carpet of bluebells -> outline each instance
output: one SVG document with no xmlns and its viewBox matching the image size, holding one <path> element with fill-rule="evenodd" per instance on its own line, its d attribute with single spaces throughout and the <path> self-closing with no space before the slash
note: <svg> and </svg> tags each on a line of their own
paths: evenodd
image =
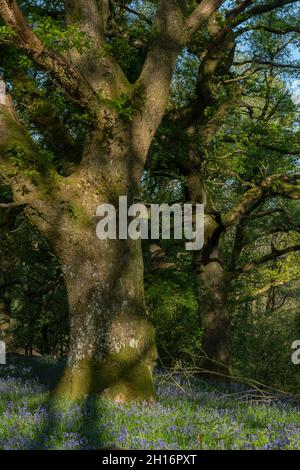
<svg viewBox="0 0 300 470">
<path fill-rule="evenodd" d="M 64 402 L 54 405 L 49 402 L 49 391 L 60 368 L 54 361 L 46 359 L 10 359 L 6 366 L 0 365 L 0 449 L 98 449 L 102 448 L 195 450 L 200 449 L 300 449 L 300 402 L 284 400 L 257 400 L 236 385 L 214 384 L 202 381 L 187 382 L 178 377 L 167 380 L 160 375 L 157 379 L 158 402 L 151 405 L 143 403 L 127 404 L 107 403 L 95 397 L 76 403 Z"/>
</svg>

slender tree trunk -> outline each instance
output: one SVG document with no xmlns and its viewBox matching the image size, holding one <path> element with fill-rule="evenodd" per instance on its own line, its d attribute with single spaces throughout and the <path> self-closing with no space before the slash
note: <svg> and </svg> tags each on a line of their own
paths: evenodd
<svg viewBox="0 0 300 470">
<path fill-rule="evenodd" d="M 186 182 L 191 201 L 205 204 L 205 228 L 204 233 L 205 239 L 203 249 L 195 253 L 194 262 L 195 273 L 197 280 L 197 289 L 200 323 L 203 333 L 201 350 L 200 368 L 206 371 L 205 373 L 212 372 L 212 377 L 217 378 L 219 374 L 232 376 L 231 355 L 231 342 L 230 319 L 228 308 L 228 293 L 230 284 L 230 276 L 224 269 L 219 251 L 219 246 L 221 242 L 223 229 L 222 223 L 217 214 L 213 211 L 211 202 L 205 187 L 205 180 L 202 175 L 202 160 L 191 148 L 190 155 L 190 170 Z"/>
<path fill-rule="evenodd" d="M 203 259 L 197 266 L 198 294 L 198 298 L 202 330 L 203 328 L 202 348 L 204 356 L 200 362 L 201 368 L 216 374 L 212 374 L 212 378 L 218 378 L 217 374 L 223 374 L 227 376 L 232 376 L 231 353 L 231 326 L 230 315 L 227 308 L 228 304 L 228 300 L 229 280 L 228 275 L 224 270 L 219 260 L 216 258 L 203 263 Z"/>
</svg>

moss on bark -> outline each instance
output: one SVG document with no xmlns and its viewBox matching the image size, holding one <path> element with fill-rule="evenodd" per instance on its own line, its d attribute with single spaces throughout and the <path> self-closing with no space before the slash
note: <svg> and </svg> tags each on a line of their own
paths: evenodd
<svg viewBox="0 0 300 470">
<path fill-rule="evenodd" d="M 109 353 L 102 362 L 90 359 L 81 360 L 74 368 L 67 367 L 59 383 L 54 391 L 53 396 L 58 397 L 63 397 L 75 400 L 80 399 L 92 394 L 98 394 L 106 398 L 117 402 L 140 401 L 153 401 L 155 398 L 155 392 L 153 384 L 153 366 L 156 359 L 156 350 L 153 344 L 147 354 L 140 356 L 134 348 L 128 347 L 124 348 L 117 353 Z"/>
</svg>

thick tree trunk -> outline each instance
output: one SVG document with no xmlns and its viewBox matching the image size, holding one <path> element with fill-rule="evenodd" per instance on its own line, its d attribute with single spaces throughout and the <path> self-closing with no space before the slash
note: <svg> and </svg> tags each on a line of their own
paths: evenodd
<svg viewBox="0 0 300 470">
<path fill-rule="evenodd" d="M 140 243 L 132 241 L 102 241 L 80 229 L 74 238 L 69 236 L 62 247 L 63 266 L 68 294 L 71 321 L 70 334 L 70 350 L 67 369 L 56 390 L 57 393 L 76 398 L 93 393 L 100 393 L 117 401 L 125 401 L 135 399 L 154 400 L 152 373 L 156 358 L 155 335 L 153 327 L 146 313 L 143 288 L 143 264 Z"/>
<path fill-rule="evenodd" d="M 11 181 L 15 202 L 24 208 L 26 215 L 45 237 L 55 253 L 63 271 L 67 290 L 70 318 L 70 351 L 67 368 L 56 388 L 56 394 L 76 399 L 95 392 L 117 401 L 124 401 L 138 399 L 153 401 L 155 395 L 152 374 L 157 355 L 154 329 L 146 313 L 143 285 L 143 261 L 140 241 L 126 240 L 98 240 L 96 233 L 96 208 L 104 202 L 118 206 L 119 196 L 128 196 L 129 205 L 138 194 L 145 156 L 138 153 L 138 144 L 133 147 L 130 131 L 111 117 L 108 123 L 111 132 L 104 132 L 102 128 L 92 130 L 87 137 L 84 154 L 80 167 L 70 177 L 62 177 L 51 170 L 35 185 L 28 179 Z M 0 144 L 0 154 L 6 155 L 6 144 L 20 141 L 30 158 L 34 151 L 20 125 L 6 109 L 0 108 L 0 131 L 3 135 Z M 115 130 L 116 136 L 111 135 Z"/>
<path fill-rule="evenodd" d="M 198 298 L 201 320 L 201 324 L 203 331 L 202 344 L 203 358 L 201 358 L 200 365 L 206 371 L 212 372 L 211 377 L 217 379 L 219 374 L 230 376 L 232 375 L 231 357 L 231 326 L 230 315 L 227 308 L 229 283 L 228 276 L 225 272 L 218 259 L 211 259 L 205 264 L 199 264 L 197 268 L 198 272 Z"/>
<path fill-rule="evenodd" d="M 119 197 L 128 195 L 128 205 L 137 196 L 142 169 L 134 161 L 130 136 L 124 133 L 121 145 L 114 139 L 108 147 L 104 147 L 101 133 L 93 135 L 87 145 L 81 168 L 75 175 L 65 179 L 61 185 L 61 198 L 72 205 L 72 214 L 62 216 L 58 232 L 60 237 L 54 240 L 55 250 L 61 263 L 67 289 L 71 323 L 70 328 L 70 350 L 67 368 L 56 390 L 58 394 L 75 398 L 94 393 L 99 393 L 116 401 L 125 401 L 138 399 L 151 401 L 155 397 L 152 374 L 157 355 L 155 343 L 155 332 L 146 312 L 144 297 L 143 261 L 140 240 L 99 240 L 96 235 L 96 208 L 103 203 L 111 203 L 118 209 Z"/>
<path fill-rule="evenodd" d="M 156 354 L 153 329 L 146 315 L 143 288 L 143 267 L 140 243 L 131 241 L 101 241 L 96 239 L 95 226 L 95 209 L 101 203 L 116 202 L 118 196 L 128 195 L 131 201 L 138 195 L 138 187 L 151 143 L 167 107 L 172 77 L 178 55 L 198 28 L 203 25 L 219 6 L 219 2 L 198 6 L 188 17 L 185 2 L 175 0 L 159 3 L 156 14 L 155 27 L 157 33 L 149 49 L 135 88 L 129 84 L 125 74 L 106 49 L 107 34 L 110 28 L 110 2 L 78 0 L 75 6 L 73 1 L 65 1 L 66 21 L 88 35 L 93 40 L 89 50 L 79 54 L 70 51 L 68 58 L 47 48 L 27 24 L 16 2 L 0 2 L 2 19 L 16 32 L 16 43 L 54 78 L 59 86 L 91 115 L 91 125 L 80 167 L 70 178 L 62 178 L 50 169 L 39 188 L 30 180 L 23 185 L 15 182 L 14 199 L 25 206 L 29 216 L 49 241 L 56 253 L 64 273 L 68 294 L 71 319 L 71 349 L 67 370 L 57 389 L 58 393 L 65 393 L 75 398 L 93 392 L 99 392 L 118 400 L 134 398 L 153 399 L 152 370 Z M 134 115 L 132 119 L 121 118 L 117 111 L 117 100 L 123 97 L 130 99 Z M 14 126 L 19 140 L 27 140 L 17 122 Z M 12 135 L 4 121 L 5 146 L 11 139 Z M 9 150 L 0 142 L 0 152 Z M 4 93 L 4 106 L 10 106 Z M 30 144 L 25 153 L 30 153 L 32 149 Z M 0 138 L 2 129 L 0 115 Z M 101 202 L 96 196 L 101 193 Z M 74 211 L 78 222 L 74 220 Z"/>
</svg>

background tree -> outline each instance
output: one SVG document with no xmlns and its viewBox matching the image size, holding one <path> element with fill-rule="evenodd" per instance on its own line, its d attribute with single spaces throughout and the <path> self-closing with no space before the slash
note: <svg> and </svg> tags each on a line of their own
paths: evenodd
<svg viewBox="0 0 300 470">
<path fill-rule="evenodd" d="M 224 22 L 216 14 L 211 17 L 208 28 L 209 42 L 194 45 L 182 68 L 183 82 L 190 85 L 185 88 L 177 81 L 173 106 L 166 118 L 164 127 L 158 135 L 158 146 L 166 150 L 166 168 L 161 169 L 159 158 L 153 158 L 149 168 L 153 175 L 164 175 L 182 181 L 185 200 L 206 204 L 206 239 L 204 249 L 196 255 L 194 262 L 195 272 L 198 279 L 198 292 L 199 308 L 204 334 L 202 348 L 208 360 L 201 360 L 202 367 L 231 375 L 230 330 L 230 316 L 226 307 L 229 288 L 231 281 L 230 266 L 225 267 L 221 248 L 225 234 L 238 224 L 261 204 L 276 195 L 297 199 L 299 190 L 297 179 L 283 173 L 292 171 L 297 173 L 297 156 L 299 152 L 299 134 L 296 126 L 298 114 L 284 86 L 282 71 L 285 70 L 285 79 L 294 77 L 299 67 L 297 60 L 291 60 L 298 43 L 298 22 L 291 19 L 286 9 L 278 9 L 278 4 L 271 2 L 262 9 L 252 8 L 245 16 L 242 11 L 250 6 L 244 2 L 227 14 Z M 191 82 L 190 78 L 197 65 L 197 53 L 199 61 L 197 82 Z M 285 253 L 275 249 L 272 258 L 263 258 L 260 262 L 267 262 Z M 245 33 L 248 40 L 246 49 L 241 39 Z M 264 25 L 258 33 L 257 23 Z M 284 182 L 292 185 L 280 189 Z M 286 146 L 286 135 L 292 144 Z M 239 71 L 246 64 L 252 65 L 246 69 Z M 218 198 L 223 198 L 223 204 L 217 203 Z M 244 22 L 248 22 L 246 28 L 240 28 Z M 217 186 L 210 183 L 218 180 Z M 277 30 L 274 25 L 282 25 Z M 298 249 L 294 245 L 291 250 Z"/>
</svg>

